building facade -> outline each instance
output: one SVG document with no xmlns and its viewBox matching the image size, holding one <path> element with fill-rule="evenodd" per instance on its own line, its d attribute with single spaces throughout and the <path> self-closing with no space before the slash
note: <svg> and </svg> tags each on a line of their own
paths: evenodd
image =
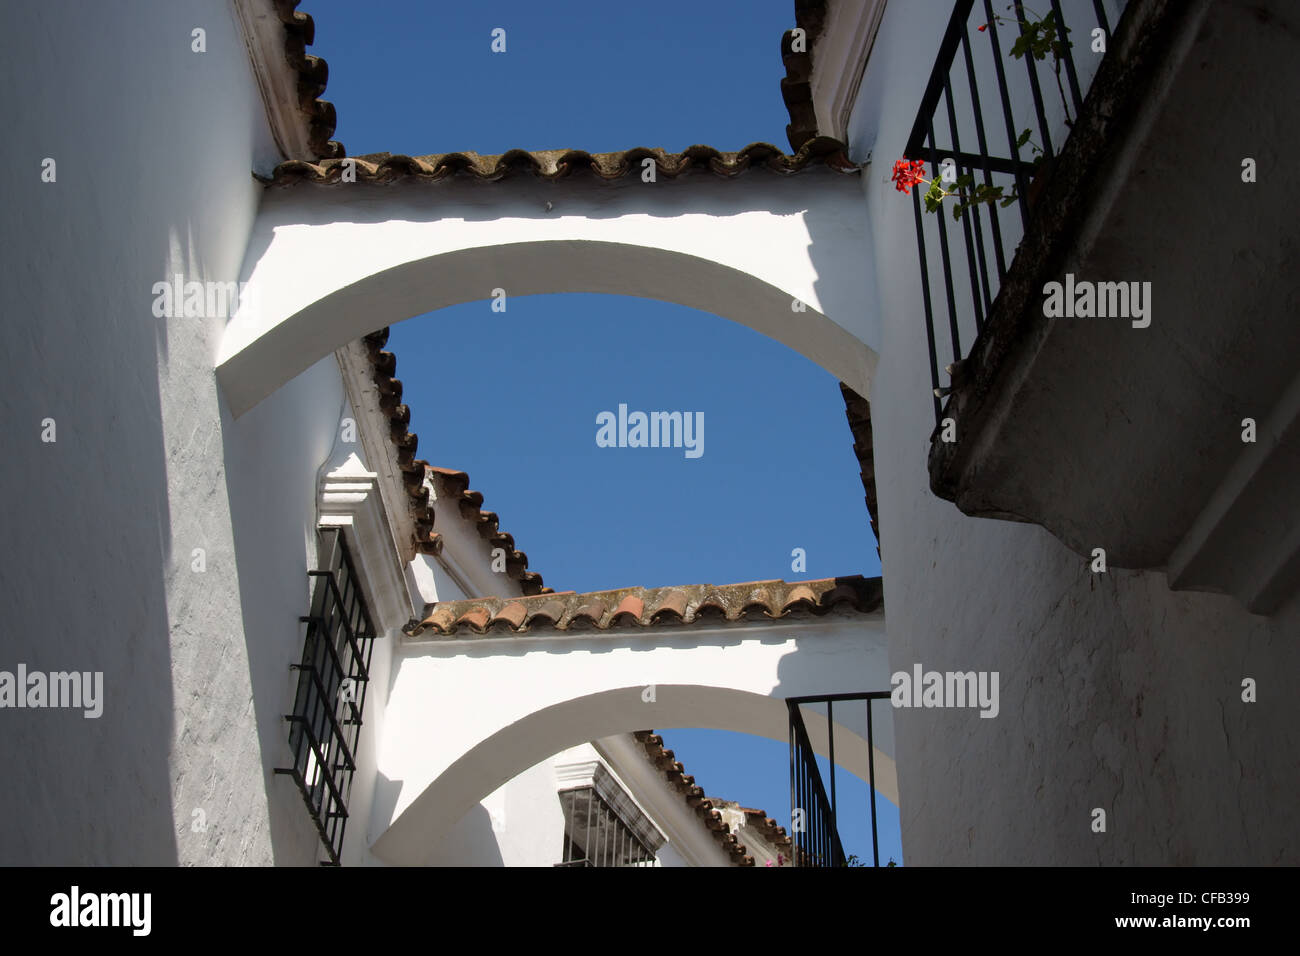
<svg viewBox="0 0 1300 956">
<path fill-rule="evenodd" d="M 1296 862 L 1299 709 L 1283 680 L 1297 669 L 1296 344 L 1290 226 L 1273 190 L 1296 127 L 1272 90 L 1297 64 L 1288 5 L 1262 2 L 1251 17 L 1207 0 L 1064 0 L 1050 10 L 1071 28 L 1068 54 L 1036 15 L 963 0 L 799 2 L 784 44 L 790 149 L 565 151 L 350 158 L 336 141 L 311 19 L 286 0 L 190 0 L 145 8 L 23 3 L 12 9 L 0 68 L 13 97 L 3 151 L 10 176 L 2 300 L 10 331 L 0 409 L 12 440 L 0 485 L 10 505 L 11 550 L 0 563 L 0 589 L 12 607 L 0 671 L 98 676 L 100 716 L 1 680 L 0 862 L 60 864 L 585 864 L 614 836 L 624 865 L 720 865 L 834 858 L 789 847 L 778 822 L 698 793 L 649 727 L 710 726 L 788 739 L 800 711 L 812 751 L 826 753 L 833 726 L 839 763 L 899 804 L 908 863 L 1205 864 Z M 517 293 L 584 291 L 654 296 L 733 318 L 796 349 L 841 378 L 884 579 L 699 585 L 577 595 L 550 590 L 467 481 L 412 436 L 384 327 L 437 307 L 484 298 L 504 272 Z M 960 707 L 826 707 L 803 700 L 884 689 L 915 668 L 1000 675 L 997 717 Z M 959 220 L 899 191 L 891 169 L 902 158 L 951 189 L 1000 188 L 1009 205 L 975 202 Z M 561 654 L 572 666 L 467 716 L 468 695 L 545 670 Z M 492 213 L 433 236 L 421 222 L 466 208 L 470 190 Z M 648 218 L 667 193 L 637 188 L 646 169 L 673 186 L 674 215 Z M 1015 36 L 1041 38 L 1043 59 L 1012 54 Z M 1111 313 L 1075 289 L 1107 286 Z M 1050 307 L 1053 282 L 1073 307 Z"/>
</svg>

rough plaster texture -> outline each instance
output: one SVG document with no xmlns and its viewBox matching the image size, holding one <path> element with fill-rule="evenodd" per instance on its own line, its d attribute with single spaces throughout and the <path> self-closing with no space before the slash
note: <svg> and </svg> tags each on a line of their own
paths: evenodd
<svg viewBox="0 0 1300 956">
<path fill-rule="evenodd" d="M 0 712 L 0 762 L 9 769 L 0 788 L 0 862 L 152 864 L 271 861 L 225 482 L 222 424 L 212 365 L 224 320 L 154 318 L 152 285 L 178 271 L 195 280 L 235 280 L 261 192 L 248 170 L 274 160 L 243 43 L 226 2 L 193 0 L 135 10 L 100 4 L 22 4 L 8 10 L 0 70 L 11 96 L 3 148 L 9 176 L 3 237 L 3 312 L 9 322 L 0 413 L 11 432 L 11 452 L 0 472 L 0 489 L 10 506 L 0 588 L 9 603 L 2 664 L 104 672 L 105 705 L 99 721 L 61 711 Z M 198 24 L 207 30 L 207 54 L 192 53 L 190 31 Z M 56 159 L 57 181 L 43 184 L 39 174 L 43 157 Z M 57 443 L 40 443 L 41 419 L 57 422 Z M 195 807 L 206 810 L 207 834 L 191 831 Z M 191 571 L 196 547 L 206 548 L 206 573 Z"/>
<path fill-rule="evenodd" d="M 187 281 L 236 281 L 263 189 L 249 174 L 277 161 L 244 46 L 228 4 L 215 0 L 123 9 L 95 4 L 24 4 L 11 11 L 0 69 L 17 96 L 4 148 L 10 170 L 30 169 L 30 182 L 14 179 L 4 233 L 4 315 L 25 317 L 7 343 L 1 413 L 13 429 L 15 452 L 0 472 L 13 546 L 0 568 L 0 588 L 12 604 L 0 668 L 103 670 L 105 711 L 97 721 L 64 711 L 0 711 L 0 760 L 13 770 L 0 787 L 0 863 L 84 864 L 309 864 L 319 857 L 319 841 L 293 785 L 271 771 L 288 763 L 284 716 L 294 698 L 290 663 L 300 656 L 309 564 L 314 564 L 317 470 L 330 450 L 344 402 L 334 358 L 314 365 L 236 425 L 227 411 L 212 370 L 227 318 L 155 318 L 153 284 L 181 273 Z M 51 629 L 51 609 L 67 607 L 80 623 Z M 40 182 L 41 159 L 57 159 L 57 182 Z M 44 417 L 57 420 L 57 442 L 39 442 Z M 205 28 L 207 53 L 191 52 L 191 29 Z M 86 99 L 85 78 L 97 77 L 102 96 Z"/>
<path fill-rule="evenodd" d="M 946 15 L 947 3 L 930 1 L 888 6 L 851 127 L 855 157 L 870 149 L 878 159 L 863 181 L 879 280 L 877 306 L 884 323 L 880 367 L 871 393 L 891 667 L 999 670 L 1002 713 L 993 721 L 942 709 L 901 711 L 895 718 L 904 851 L 911 864 L 1206 864 L 1298 862 L 1300 821 L 1294 796 L 1300 781 L 1300 706 L 1288 683 L 1300 664 L 1295 600 L 1270 619 L 1250 615 L 1228 597 L 1170 592 L 1163 573 L 1090 573 L 1084 561 L 1039 527 L 966 517 L 929 493 L 926 459 L 933 418 L 911 203 L 888 183 L 888 166 L 901 152 L 934 56 L 934 24 Z M 1258 703 L 1242 703 L 1240 681 L 1250 676 L 1260 683 Z M 1107 810 L 1108 832 L 1096 835 L 1090 828 L 1094 806 Z M 1078 480 L 1124 480 L 1094 471 Z"/>
<path fill-rule="evenodd" d="M 1291 4 L 1254 4 L 1254 15 L 1206 0 L 1169 5 L 1143 0 L 1112 44 L 1107 66 L 1036 204 L 1036 228 L 1021 248 L 978 349 L 970 353 L 963 384 L 943 411 L 958 423 L 958 442 L 936 442 L 931 451 L 931 488 L 970 515 L 1023 518 L 1046 527 L 1082 555 L 1104 545 L 1110 566 L 1168 570 L 1175 587 L 1234 594 L 1252 613 L 1269 614 L 1300 587 L 1300 513 L 1293 493 L 1300 459 L 1300 390 L 1295 357 L 1300 348 L 1300 288 L 1289 265 L 1299 256 L 1290 210 L 1266 190 L 1224 173 L 1239 170 L 1245 143 L 1265 173 L 1300 146 L 1296 131 L 1254 95 L 1259 88 L 1300 84 L 1294 37 L 1282 28 Z M 1043 287 L 1067 277 L 1140 282 L 1151 293 L 1149 327 L 1133 328 L 1123 319 L 1044 318 Z M 1092 473 L 1098 460 L 1126 480 L 1072 481 L 1074 475 Z M 1259 422 L 1259 442 L 1243 445 L 1240 431 L 1246 415 Z M 1232 71 L 1206 69 L 1210 63 L 1233 64 Z M 1172 449 L 1180 467 L 1168 468 Z"/>
</svg>

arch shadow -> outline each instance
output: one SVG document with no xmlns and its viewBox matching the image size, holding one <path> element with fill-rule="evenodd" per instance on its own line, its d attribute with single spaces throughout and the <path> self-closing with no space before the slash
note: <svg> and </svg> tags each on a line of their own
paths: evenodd
<svg viewBox="0 0 1300 956">
<path fill-rule="evenodd" d="M 473 247 L 432 255 L 375 272 L 323 296 L 257 335 L 248 316 L 237 315 L 227 330 L 216 372 L 234 416 L 238 417 L 321 358 L 376 329 L 446 307 L 486 299 L 494 289 L 503 289 L 510 297 L 562 293 L 593 293 L 634 296 L 684 305 L 744 325 L 795 350 L 863 394 L 868 392 L 876 361 L 874 351 L 812 305 L 799 302 L 791 293 L 740 269 L 694 255 L 633 243 L 587 240 L 542 240 Z"/>
</svg>

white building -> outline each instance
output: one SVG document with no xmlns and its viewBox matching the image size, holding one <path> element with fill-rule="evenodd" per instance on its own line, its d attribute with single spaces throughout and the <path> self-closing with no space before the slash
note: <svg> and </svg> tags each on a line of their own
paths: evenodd
<svg viewBox="0 0 1300 956">
<path fill-rule="evenodd" d="M 628 837 L 661 865 L 767 862 L 782 845 L 776 823 L 698 794 L 646 727 L 703 726 L 788 738 L 791 699 L 809 738 L 795 752 L 828 751 L 899 805 L 908 863 L 1295 863 L 1300 706 L 1284 681 L 1300 667 L 1297 409 L 1294 232 L 1278 193 L 1297 128 L 1281 90 L 1298 67 L 1286 3 L 1266 0 L 1251 17 L 1209 0 L 1063 0 L 1072 52 L 1030 71 L 1008 51 L 1016 29 L 966 0 L 803 2 L 785 46 L 792 155 L 759 143 L 738 151 L 343 157 L 306 16 L 272 0 L 191 0 L 145 7 L 22 2 L 10 9 L 0 66 L 10 92 L 3 150 L 9 181 L 0 299 L 9 326 L 0 407 L 11 441 L 0 484 L 10 510 L 0 589 L 10 603 L 0 673 L 102 675 L 98 717 L 0 679 L 0 862 L 62 864 L 554 864 L 592 859 L 593 838 L 577 836 L 577 808 L 612 811 L 599 835 Z M 550 594 L 463 476 L 421 460 L 380 328 L 441 306 L 486 298 L 504 273 L 514 294 L 579 291 L 655 296 L 732 318 L 791 346 L 841 378 L 885 577 Z M 889 689 L 892 674 L 920 669 L 1000 675 L 996 717 L 965 707 L 798 706 L 798 700 Z M 948 156 L 984 185 L 1018 189 L 1015 205 L 933 217 L 890 182 L 895 159 L 926 160 L 930 179 Z M 1042 297 L 1077 280 L 1110 296 L 1111 315 L 1050 312 Z"/>
</svg>

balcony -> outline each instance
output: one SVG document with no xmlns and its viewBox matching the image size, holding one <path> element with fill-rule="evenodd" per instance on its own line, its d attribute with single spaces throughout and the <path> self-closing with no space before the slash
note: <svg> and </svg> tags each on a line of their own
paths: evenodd
<svg viewBox="0 0 1300 956">
<path fill-rule="evenodd" d="M 1011 58 L 1008 43 L 1034 19 L 1017 3 L 996 30 L 992 3 L 960 0 L 953 13 L 906 152 L 937 177 L 950 156 L 954 175 L 1001 190 L 1011 204 L 979 204 L 955 221 L 947 207 L 932 215 L 914 198 L 936 420 L 929 457 L 930 489 L 968 515 L 1038 523 L 1084 557 L 1103 547 L 1109 568 L 1164 569 L 1171 587 L 1233 594 L 1252 613 L 1270 614 L 1300 588 L 1300 524 L 1295 491 L 1300 482 L 1300 285 L 1286 161 L 1300 141 L 1289 91 L 1300 81 L 1300 15 L 1284 0 L 1239 5 L 1203 1 L 1130 0 L 1112 26 L 1117 3 L 1066 4 L 1072 46 L 1063 62 Z"/>
</svg>

